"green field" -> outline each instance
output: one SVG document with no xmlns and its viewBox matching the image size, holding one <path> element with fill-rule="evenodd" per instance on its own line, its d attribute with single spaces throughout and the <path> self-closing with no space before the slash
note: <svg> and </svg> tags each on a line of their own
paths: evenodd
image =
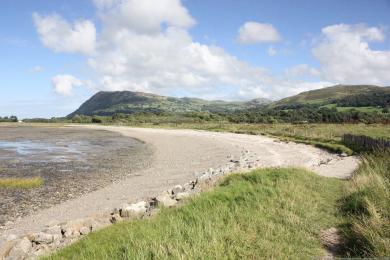
<svg viewBox="0 0 390 260">
<path fill-rule="evenodd" d="M 334 108 L 335 108 L 339 111 L 344 112 L 342 111 L 356 110 L 362 112 L 371 113 L 375 112 L 380 113 L 382 112 L 383 108 L 379 107 L 337 107 L 337 105 L 335 104 L 329 104 L 321 107 Z"/>
<path fill-rule="evenodd" d="M 249 174 L 228 176 L 213 190 L 203 193 L 180 208 L 172 209 L 163 209 L 156 218 L 121 223 L 92 234 L 54 255 L 49 259 L 243 259 L 269 258 L 282 259 L 306 259 L 323 256 L 325 252 L 321 244 L 320 237 L 321 230 L 340 225 L 344 220 L 338 213 L 338 200 L 342 195 L 343 180 L 321 177 L 302 169 L 284 169 L 268 169 L 256 170 Z"/>
</svg>

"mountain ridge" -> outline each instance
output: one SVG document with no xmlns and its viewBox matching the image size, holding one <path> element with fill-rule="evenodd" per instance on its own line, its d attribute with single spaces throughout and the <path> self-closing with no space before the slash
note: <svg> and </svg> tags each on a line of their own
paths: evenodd
<svg viewBox="0 0 390 260">
<path fill-rule="evenodd" d="M 371 85 L 336 85 L 329 87 L 307 91 L 273 102 L 267 99 L 261 98 L 257 98 L 247 101 L 233 101 L 213 100 L 211 101 L 198 98 L 185 97 L 179 98 L 159 95 L 150 93 L 127 91 L 101 91 L 95 94 L 81 105 L 77 110 L 67 116 L 72 117 L 76 115 L 89 115 L 110 116 L 117 113 L 121 113 L 128 114 L 144 112 L 159 113 L 175 113 L 198 112 L 222 113 L 267 107 L 276 109 L 293 108 L 305 105 L 322 105 L 337 104 L 343 106 L 353 105 L 358 106 L 388 106 L 390 102 L 390 87 L 383 87 Z"/>
</svg>

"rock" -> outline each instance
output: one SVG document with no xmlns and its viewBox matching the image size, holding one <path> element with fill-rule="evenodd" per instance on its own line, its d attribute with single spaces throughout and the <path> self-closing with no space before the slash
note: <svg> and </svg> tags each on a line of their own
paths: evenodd
<svg viewBox="0 0 390 260">
<path fill-rule="evenodd" d="M 348 157 L 348 154 L 344 153 L 342 153 L 338 156 L 343 157 Z"/>
<path fill-rule="evenodd" d="M 112 224 L 109 219 L 103 218 L 105 219 L 96 219 L 91 221 L 91 231 L 96 231 L 103 228 L 108 226 Z"/>
<path fill-rule="evenodd" d="M 200 181 L 204 181 L 211 178 L 211 174 L 209 172 L 205 172 L 205 173 L 200 176 L 199 176 L 197 180 Z"/>
<path fill-rule="evenodd" d="M 61 228 L 59 225 L 54 225 L 56 226 L 52 226 L 46 229 L 44 232 L 48 234 L 57 235 L 62 235 Z"/>
<path fill-rule="evenodd" d="M 77 230 L 71 227 L 66 227 L 62 229 L 63 236 L 66 238 L 72 238 L 80 236 L 80 234 L 79 230 Z"/>
<path fill-rule="evenodd" d="M 117 223 L 123 221 L 123 218 L 118 214 L 113 214 L 111 217 L 110 221 L 112 222 L 110 223 Z"/>
<path fill-rule="evenodd" d="M 140 201 L 142 202 L 134 203 L 136 204 L 124 205 L 120 210 L 120 215 L 122 218 L 125 217 L 139 217 L 146 213 L 147 209 L 147 203 L 144 201 Z"/>
<path fill-rule="evenodd" d="M 90 233 L 91 230 L 90 227 L 87 227 L 85 226 L 81 228 L 80 229 L 79 231 L 81 235 L 88 235 L 86 234 Z"/>
<path fill-rule="evenodd" d="M 182 200 L 188 198 L 192 196 L 192 194 L 188 192 L 181 192 L 177 194 L 176 195 L 176 199 L 178 200 Z"/>
<path fill-rule="evenodd" d="M 7 236 L 6 241 L 10 241 L 15 240 L 18 238 L 15 234 L 11 234 Z"/>
<path fill-rule="evenodd" d="M 4 259 L 8 256 L 10 252 L 13 249 L 14 245 L 19 241 L 15 240 L 9 240 L 11 241 L 7 241 L 1 245 L 0 246 L 0 259 Z"/>
<path fill-rule="evenodd" d="M 52 234 L 48 234 L 43 232 L 39 232 L 28 236 L 31 241 L 40 244 L 49 244 L 53 242 L 54 240 L 54 236 Z"/>
<path fill-rule="evenodd" d="M 172 189 L 172 193 L 173 195 L 179 193 L 179 192 L 183 192 L 184 190 L 184 189 L 181 185 L 177 185 Z"/>
<path fill-rule="evenodd" d="M 31 250 L 32 249 L 32 245 L 31 241 L 27 238 L 26 237 L 18 241 L 10 251 L 6 259 L 24 259 Z"/>
<path fill-rule="evenodd" d="M 167 194 L 163 194 L 157 197 L 156 198 L 158 205 L 161 205 L 165 207 L 172 207 L 176 205 L 177 203 L 177 201 L 173 199 Z"/>
</svg>

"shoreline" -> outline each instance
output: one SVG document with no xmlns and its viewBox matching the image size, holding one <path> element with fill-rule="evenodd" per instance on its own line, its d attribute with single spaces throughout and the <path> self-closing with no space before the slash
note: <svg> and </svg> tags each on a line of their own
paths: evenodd
<svg viewBox="0 0 390 260">
<path fill-rule="evenodd" d="M 156 156 L 151 164 L 151 168 L 136 172 L 134 176 L 112 184 L 102 189 L 87 194 L 81 197 L 38 212 L 28 217 L 17 221 L 1 234 L 0 241 L 5 240 L 8 235 L 13 234 L 19 235 L 42 230 L 45 226 L 106 213 L 116 207 L 129 202 L 154 196 L 176 185 L 181 185 L 197 177 L 199 173 L 211 168 L 220 167 L 230 162 L 233 158 L 237 158 L 249 152 L 253 158 L 246 158 L 254 162 L 251 168 L 266 167 L 294 166 L 307 168 L 323 176 L 344 178 L 349 176 L 358 165 L 358 160 L 353 157 L 340 157 L 316 148 L 301 144 L 279 142 L 268 137 L 238 134 L 188 130 L 173 130 L 103 126 L 78 126 L 81 128 L 110 130 L 133 138 L 137 138 L 153 146 L 156 150 Z"/>
</svg>

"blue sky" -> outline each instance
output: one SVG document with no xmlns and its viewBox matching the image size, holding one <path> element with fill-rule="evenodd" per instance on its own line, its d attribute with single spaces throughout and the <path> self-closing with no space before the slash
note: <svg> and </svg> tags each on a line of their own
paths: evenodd
<svg viewBox="0 0 390 260">
<path fill-rule="evenodd" d="M 69 1 L 55 0 L 18 1 L 4 0 L 1 7 L 0 50 L 0 86 L 3 98 L 0 104 L 0 116 L 15 114 L 20 117 L 40 117 L 63 116 L 73 111 L 86 99 L 99 90 L 135 90 L 175 96 L 195 96 L 211 99 L 244 100 L 259 97 L 276 99 L 302 91 L 337 84 L 365 84 L 390 85 L 390 0 L 361 1 L 266 1 L 244 0 L 240 1 L 172 0 L 73 0 Z"/>
</svg>

